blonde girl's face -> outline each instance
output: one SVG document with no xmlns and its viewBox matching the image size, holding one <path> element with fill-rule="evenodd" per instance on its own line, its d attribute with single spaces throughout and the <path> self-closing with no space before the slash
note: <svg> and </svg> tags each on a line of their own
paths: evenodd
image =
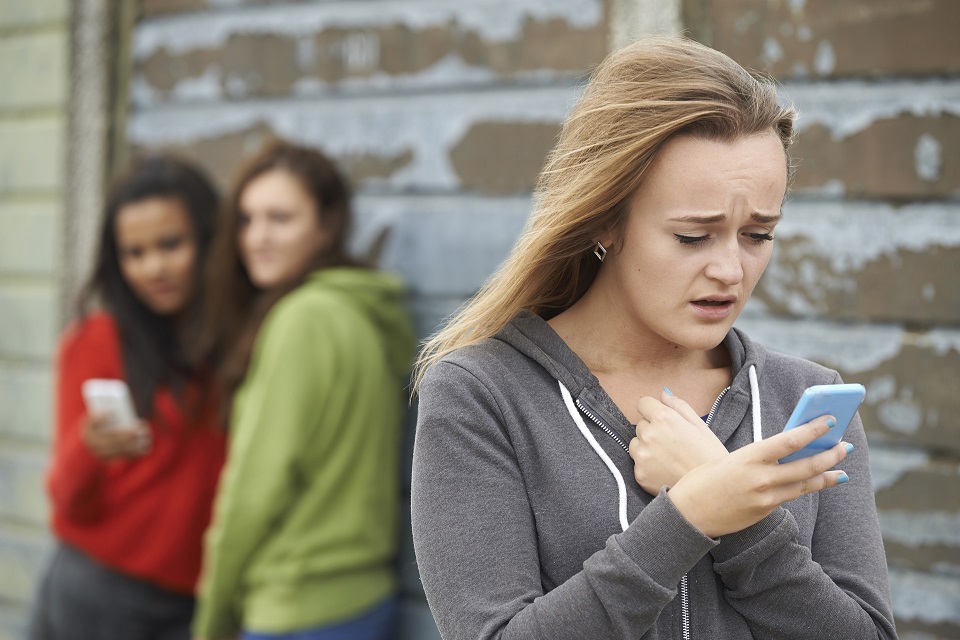
<svg viewBox="0 0 960 640">
<path fill-rule="evenodd" d="M 262 289 L 270 289 L 288 284 L 305 274 L 316 257 L 331 246 L 331 233 L 321 222 L 316 203 L 297 177 L 282 169 L 274 169 L 257 176 L 246 185 L 239 197 L 239 214 L 238 241 L 241 258 L 254 285 Z"/>
<path fill-rule="evenodd" d="M 174 316 L 185 310 L 195 293 L 198 249 L 190 217 L 182 201 L 176 197 L 151 197 L 124 205 L 117 213 L 114 224 L 114 231 L 120 271 L 133 293 L 148 309 L 161 316 Z"/>
<path fill-rule="evenodd" d="M 709 350 L 719 345 L 746 303 L 770 260 L 787 182 L 785 154 L 778 135 L 772 131 L 723 142 L 683 135 L 668 142 L 655 160 L 629 205 L 629 216 L 619 237 L 609 234 L 600 241 L 613 248 L 602 266 L 593 286 L 601 286 L 612 312 L 618 312 L 636 335 L 662 345 L 670 344 L 697 350 Z"/>
</svg>

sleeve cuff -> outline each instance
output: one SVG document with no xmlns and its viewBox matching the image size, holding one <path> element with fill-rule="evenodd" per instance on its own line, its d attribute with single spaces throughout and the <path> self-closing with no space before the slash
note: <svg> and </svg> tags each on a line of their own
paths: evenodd
<svg viewBox="0 0 960 640">
<path fill-rule="evenodd" d="M 623 533 L 615 537 L 626 554 L 632 559 L 653 579 L 664 587 L 673 588 L 688 571 L 706 554 L 717 545 L 717 541 L 705 536 L 680 513 L 670 499 L 665 488 L 642 510 L 635 520 Z"/>
<path fill-rule="evenodd" d="M 719 544 L 710 552 L 717 563 L 723 563 L 751 549 L 775 534 L 777 539 L 786 539 L 797 533 L 798 529 L 795 522 L 785 509 L 781 506 L 776 509 L 768 516 L 756 523 L 738 532 L 726 535 L 721 538 Z"/>
</svg>

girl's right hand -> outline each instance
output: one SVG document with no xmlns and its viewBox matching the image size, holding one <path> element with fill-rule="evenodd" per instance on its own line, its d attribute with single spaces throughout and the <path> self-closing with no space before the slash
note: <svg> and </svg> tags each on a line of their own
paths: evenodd
<svg viewBox="0 0 960 640">
<path fill-rule="evenodd" d="M 105 415 L 95 414 L 88 414 L 82 430 L 82 437 L 85 444 L 93 455 L 103 460 L 108 460 L 116 458 L 134 458 L 141 457 L 149 451 L 151 443 L 151 433 L 146 423 L 141 420 L 127 427 L 119 427 L 109 426 L 109 421 Z"/>
<path fill-rule="evenodd" d="M 783 503 L 809 493 L 835 486 L 849 480 L 844 472 L 831 469 L 847 456 L 847 444 L 842 442 L 828 450 L 813 456 L 782 464 L 778 460 L 800 449 L 828 431 L 828 415 L 765 440 L 752 443 L 726 455 L 698 466 L 686 473 L 669 491 L 668 496 L 685 518 L 705 535 L 714 538 L 744 529 L 766 517 Z"/>
</svg>

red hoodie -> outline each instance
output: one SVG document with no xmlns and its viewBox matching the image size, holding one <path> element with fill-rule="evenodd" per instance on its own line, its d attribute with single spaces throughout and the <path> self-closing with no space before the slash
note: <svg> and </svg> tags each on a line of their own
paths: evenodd
<svg viewBox="0 0 960 640">
<path fill-rule="evenodd" d="M 94 314 L 68 329 L 62 339 L 58 355 L 57 430 L 47 485 L 52 502 L 52 528 L 57 537 L 117 571 L 178 592 L 193 594 L 201 563 L 202 536 L 208 524 L 220 472 L 225 456 L 225 434 L 215 426 L 216 399 L 209 397 L 192 422 L 184 414 L 168 389 L 159 388 L 154 399 L 154 414 L 149 422 L 153 445 L 142 458 L 103 461 L 91 454 L 81 438 L 86 412 L 80 385 L 90 378 L 124 379 L 117 324 L 108 314 Z"/>
</svg>

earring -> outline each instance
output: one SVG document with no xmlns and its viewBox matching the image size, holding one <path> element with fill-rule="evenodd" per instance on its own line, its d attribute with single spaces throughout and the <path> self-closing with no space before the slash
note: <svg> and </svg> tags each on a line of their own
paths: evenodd
<svg viewBox="0 0 960 640">
<path fill-rule="evenodd" d="M 607 253 L 607 249 L 598 241 L 596 247 L 593 252 L 594 254 L 600 262 L 603 262 L 605 258 Z"/>
</svg>

